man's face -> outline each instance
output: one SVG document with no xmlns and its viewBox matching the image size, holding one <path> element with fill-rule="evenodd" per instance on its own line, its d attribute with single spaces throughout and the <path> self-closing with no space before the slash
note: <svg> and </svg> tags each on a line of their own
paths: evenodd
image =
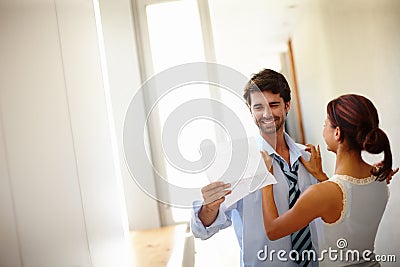
<svg viewBox="0 0 400 267">
<path fill-rule="evenodd" d="M 274 94 L 268 91 L 259 92 L 253 92 L 250 94 L 251 104 L 250 110 L 257 125 L 263 134 L 273 134 L 284 130 L 284 124 L 286 117 L 286 115 L 290 108 L 290 102 L 284 103 L 284 101 L 280 94 Z"/>
</svg>

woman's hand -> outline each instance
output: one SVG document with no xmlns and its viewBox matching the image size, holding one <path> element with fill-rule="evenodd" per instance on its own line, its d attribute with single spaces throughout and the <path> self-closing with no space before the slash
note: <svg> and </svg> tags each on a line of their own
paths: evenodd
<svg viewBox="0 0 400 267">
<path fill-rule="evenodd" d="M 316 147 L 310 144 L 306 144 L 307 148 L 306 149 L 307 152 L 311 153 L 310 160 L 308 161 L 306 160 L 302 157 L 300 158 L 301 162 L 310 174 L 314 176 L 318 181 L 323 181 L 328 180 L 328 179 L 327 175 L 323 172 L 322 167 L 322 161 L 319 144 L 316 149 Z"/>
<path fill-rule="evenodd" d="M 270 173 L 273 174 L 273 172 L 272 157 L 265 151 L 260 151 L 261 154 L 265 164 Z"/>
</svg>

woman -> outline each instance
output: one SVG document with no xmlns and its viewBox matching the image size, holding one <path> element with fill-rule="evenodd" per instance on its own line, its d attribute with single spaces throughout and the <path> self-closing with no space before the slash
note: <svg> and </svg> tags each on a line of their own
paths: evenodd
<svg viewBox="0 0 400 267">
<path fill-rule="evenodd" d="M 392 156 L 388 137 L 379 127 L 379 121 L 377 111 L 372 102 L 365 97 L 349 93 L 329 102 L 327 106 L 327 116 L 324 127 L 323 136 L 329 150 L 336 154 L 335 175 L 328 180 L 327 176 L 323 174 L 319 147 L 308 145 L 308 150 L 311 154 L 310 161 L 300 160 L 309 172 L 322 182 L 311 186 L 303 192 L 290 210 L 279 216 L 274 200 L 272 185 L 263 188 L 263 208 L 264 224 L 267 235 L 272 241 L 299 231 L 305 229 L 312 220 L 321 217 L 324 222 L 324 230 L 325 244 L 319 244 L 320 254 L 318 260 L 322 260 L 320 266 L 349 265 L 357 263 L 363 266 L 380 266 L 379 262 L 374 262 L 374 243 L 378 227 L 385 209 L 388 198 L 388 187 L 384 180 L 392 175 Z M 370 165 L 363 160 L 361 154 L 363 150 L 373 154 L 384 153 L 384 158 L 379 167 Z M 262 153 L 266 164 L 270 166 L 271 159 L 266 153 Z"/>
</svg>

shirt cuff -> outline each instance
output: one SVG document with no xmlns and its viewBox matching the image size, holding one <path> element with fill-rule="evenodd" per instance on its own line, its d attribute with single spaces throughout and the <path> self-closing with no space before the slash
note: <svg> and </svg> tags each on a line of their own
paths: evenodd
<svg viewBox="0 0 400 267">
<path fill-rule="evenodd" d="M 226 206 L 222 203 L 219 210 L 218 214 L 214 222 L 209 226 L 205 227 L 201 221 L 198 215 L 203 203 L 202 201 L 194 201 L 193 206 L 191 224 L 191 229 L 194 236 L 203 239 L 207 239 L 216 233 L 221 229 L 228 227 L 232 224 L 231 219 L 227 216 L 226 211 Z"/>
</svg>

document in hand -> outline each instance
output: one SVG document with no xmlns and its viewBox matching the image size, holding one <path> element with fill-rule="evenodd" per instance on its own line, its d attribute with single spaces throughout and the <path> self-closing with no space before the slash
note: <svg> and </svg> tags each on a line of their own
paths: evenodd
<svg viewBox="0 0 400 267">
<path fill-rule="evenodd" d="M 228 207 L 249 194 L 267 185 L 276 183 L 275 177 L 269 172 L 264 162 L 258 149 L 254 137 L 246 138 L 234 140 L 229 142 L 219 143 L 215 145 L 202 147 L 203 155 L 214 155 L 213 159 L 202 158 L 206 174 L 210 182 L 221 181 L 232 184 L 231 185 L 232 194 L 226 196 L 224 203 Z"/>
</svg>

